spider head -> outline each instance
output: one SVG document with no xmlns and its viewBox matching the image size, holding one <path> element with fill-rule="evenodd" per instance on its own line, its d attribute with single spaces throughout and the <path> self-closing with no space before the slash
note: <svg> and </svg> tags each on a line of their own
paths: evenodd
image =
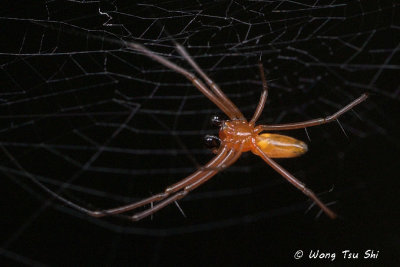
<svg viewBox="0 0 400 267">
<path fill-rule="evenodd" d="M 215 154 L 219 147 L 220 147 L 221 141 L 217 136 L 210 135 L 206 135 L 204 138 L 204 143 L 207 148 L 212 150 Z"/>
<path fill-rule="evenodd" d="M 221 127 L 222 123 L 223 125 L 223 120 L 217 115 L 213 115 L 210 120 L 211 120 L 211 124 L 216 127 Z"/>
</svg>

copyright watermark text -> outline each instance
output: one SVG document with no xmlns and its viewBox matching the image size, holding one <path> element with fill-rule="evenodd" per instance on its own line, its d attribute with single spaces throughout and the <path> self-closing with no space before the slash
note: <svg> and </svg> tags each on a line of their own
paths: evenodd
<svg viewBox="0 0 400 267">
<path fill-rule="evenodd" d="M 364 251 L 360 252 L 361 251 L 352 251 L 347 249 L 339 252 L 335 252 L 316 250 L 302 251 L 304 250 L 297 250 L 294 254 L 294 259 L 298 260 L 303 258 L 310 259 L 317 259 L 334 261 L 339 258 L 347 260 L 356 259 L 378 259 L 379 254 L 379 250 L 368 249 Z"/>
</svg>

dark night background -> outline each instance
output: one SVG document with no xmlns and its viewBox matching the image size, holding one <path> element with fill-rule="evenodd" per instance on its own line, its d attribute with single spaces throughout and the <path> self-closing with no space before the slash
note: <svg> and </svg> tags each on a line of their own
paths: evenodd
<svg viewBox="0 0 400 267">
<path fill-rule="evenodd" d="M 8 1 L 0 13 L 0 72 L 1 214 L 0 262 L 2 266 L 25 265 L 132 265 L 136 266 L 177 265 L 244 265 L 332 263 L 329 259 L 307 260 L 310 250 L 337 253 L 333 264 L 382 265 L 399 262 L 399 165 L 400 161 L 399 46 L 398 4 L 393 1 L 334 1 L 305 2 L 267 1 L 205 1 L 201 4 L 193 1 L 102 2 L 57 1 L 39 4 L 35 1 Z M 182 43 L 199 63 L 249 118 L 256 105 L 261 88 L 257 62 L 261 54 L 270 87 L 266 108 L 259 123 L 274 123 L 300 121 L 331 114 L 367 91 L 371 98 L 340 118 L 347 137 L 337 123 L 309 128 L 310 142 L 304 130 L 291 131 L 289 135 L 308 142 L 310 151 L 302 157 L 277 161 L 303 181 L 340 215 L 332 221 L 314 207 L 307 211 L 312 203 L 254 155 L 246 154 L 231 168 L 221 173 L 179 203 L 187 218 L 173 204 L 148 219 L 135 223 L 119 218 L 93 219 L 55 200 L 33 182 L 34 178 L 73 202 L 91 209 L 121 205 L 158 192 L 192 172 L 212 158 L 212 154 L 203 147 L 202 136 L 217 133 L 208 119 L 219 111 L 185 79 L 133 51 L 110 41 L 120 39 L 144 44 L 182 66 L 188 67 L 173 49 L 172 39 Z M 342 250 L 358 251 L 360 259 L 342 260 Z M 364 250 L 380 251 L 377 259 L 362 259 Z M 294 260 L 297 250 L 304 250 L 304 259 Z"/>
</svg>

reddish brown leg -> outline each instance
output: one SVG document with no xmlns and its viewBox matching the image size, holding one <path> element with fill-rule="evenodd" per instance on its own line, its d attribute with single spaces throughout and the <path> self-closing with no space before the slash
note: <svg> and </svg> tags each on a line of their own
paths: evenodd
<svg viewBox="0 0 400 267">
<path fill-rule="evenodd" d="M 260 97 L 259 103 L 254 114 L 252 119 L 251 119 L 250 123 L 254 125 L 258 119 L 262 112 L 264 108 L 265 103 L 268 95 L 268 87 L 267 82 L 265 76 L 264 69 L 261 61 L 260 60 L 259 65 L 260 74 L 261 78 L 263 87 L 263 91 Z"/>
<path fill-rule="evenodd" d="M 253 149 L 254 149 L 259 153 L 255 153 L 258 155 L 268 164 L 276 171 L 280 174 L 288 181 L 293 185 L 300 190 L 314 201 L 329 217 L 333 219 L 337 217 L 337 215 L 322 202 L 317 196 L 300 181 L 292 175 L 285 169 L 270 158 L 256 145 L 255 140 L 253 143 Z"/>
<path fill-rule="evenodd" d="M 174 63 L 163 57 L 154 53 L 154 52 L 147 48 L 139 44 L 134 43 L 130 42 L 124 42 L 128 47 L 132 49 L 140 52 L 152 59 L 184 76 L 193 83 L 194 86 L 201 92 L 211 101 L 221 109 L 230 119 L 234 119 L 237 116 L 235 112 L 231 110 L 230 106 L 226 103 L 222 101 L 213 93 L 207 88 L 203 82 L 202 82 L 193 74 L 180 67 Z"/>
<path fill-rule="evenodd" d="M 114 214 L 118 214 L 122 213 L 139 208 L 151 203 L 158 202 L 168 197 L 173 193 L 177 192 L 183 188 L 187 185 L 190 184 L 206 175 L 211 171 L 217 171 L 218 173 L 218 168 L 216 168 L 221 162 L 225 161 L 228 156 L 227 151 L 228 151 L 224 146 L 217 155 L 208 163 L 202 168 L 196 172 L 183 179 L 179 182 L 169 187 L 162 193 L 157 194 L 134 203 L 111 209 L 95 211 L 87 211 L 88 214 L 95 217 L 102 217 Z"/>
<path fill-rule="evenodd" d="M 358 98 L 353 101 L 344 107 L 334 114 L 325 118 L 314 119 L 312 120 L 294 123 L 283 124 L 271 125 L 260 125 L 257 127 L 261 127 L 263 131 L 285 130 L 288 130 L 304 128 L 323 124 L 331 122 L 338 119 L 341 115 L 345 113 L 368 98 L 368 94 L 364 93 Z"/>
<path fill-rule="evenodd" d="M 231 101 L 223 92 L 215 82 L 208 77 L 205 73 L 191 57 L 184 47 L 179 44 L 176 43 L 176 46 L 177 50 L 186 60 L 194 69 L 206 82 L 208 85 L 212 90 L 232 112 L 236 117 L 237 119 L 241 119 L 245 120 L 245 118 L 239 109 Z"/>
<path fill-rule="evenodd" d="M 108 215 L 119 214 L 144 206 L 151 203 L 161 201 L 171 195 L 171 193 L 177 192 L 183 188 L 199 181 L 206 181 L 222 169 L 233 163 L 231 158 L 236 158 L 231 149 L 229 152 L 226 147 L 222 147 L 219 152 L 211 161 L 198 171 L 187 177 L 181 181 L 167 188 L 164 193 L 161 193 L 131 204 L 116 208 L 98 211 L 94 211 L 87 209 L 68 200 L 48 188 L 36 179 L 33 175 L 28 172 L 16 161 L 14 159 L 3 146 L 0 146 L 15 164 L 22 170 L 24 174 L 40 187 L 55 198 L 70 207 L 94 217 L 103 217 Z M 149 213 L 149 215 L 165 206 L 167 202 L 166 203 L 157 205 L 152 208 L 153 212 Z"/>
<path fill-rule="evenodd" d="M 209 171 L 203 175 L 191 181 L 191 183 L 187 185 L 184 189 L 172 195 L 166 199 L 147 209 L 141 212 L 139 212 L 130 217 L 132 221 L 138 221 L 153 214 L 159 210 L 172 203 L 186 196 L 189 192 L 193 190 L 202 184 L 206 182 L 222 170 L 233 164 L 239 157 L 241 153 L 231 150 L 225 158 L 216 166 L 214 166 L 215 170 Z"/>
</svg>

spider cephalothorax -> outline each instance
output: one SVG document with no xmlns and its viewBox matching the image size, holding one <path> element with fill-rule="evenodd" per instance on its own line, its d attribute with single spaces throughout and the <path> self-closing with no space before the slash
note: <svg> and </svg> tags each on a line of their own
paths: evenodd
<svg viewBox="0 0 400 267">
<path fill-rule="evenodd" d="M 228 147 L 237 151 L 241 149 L 242 152 L 246 152 L 252 150 L 253 139 L 263 130 L 259 128 L 256 128 L 248 122 L 244 120 L 229 120 L 223 122 L 222 126 L 219 132 L 219 137 L 224 144 Z"/>
</svg>

